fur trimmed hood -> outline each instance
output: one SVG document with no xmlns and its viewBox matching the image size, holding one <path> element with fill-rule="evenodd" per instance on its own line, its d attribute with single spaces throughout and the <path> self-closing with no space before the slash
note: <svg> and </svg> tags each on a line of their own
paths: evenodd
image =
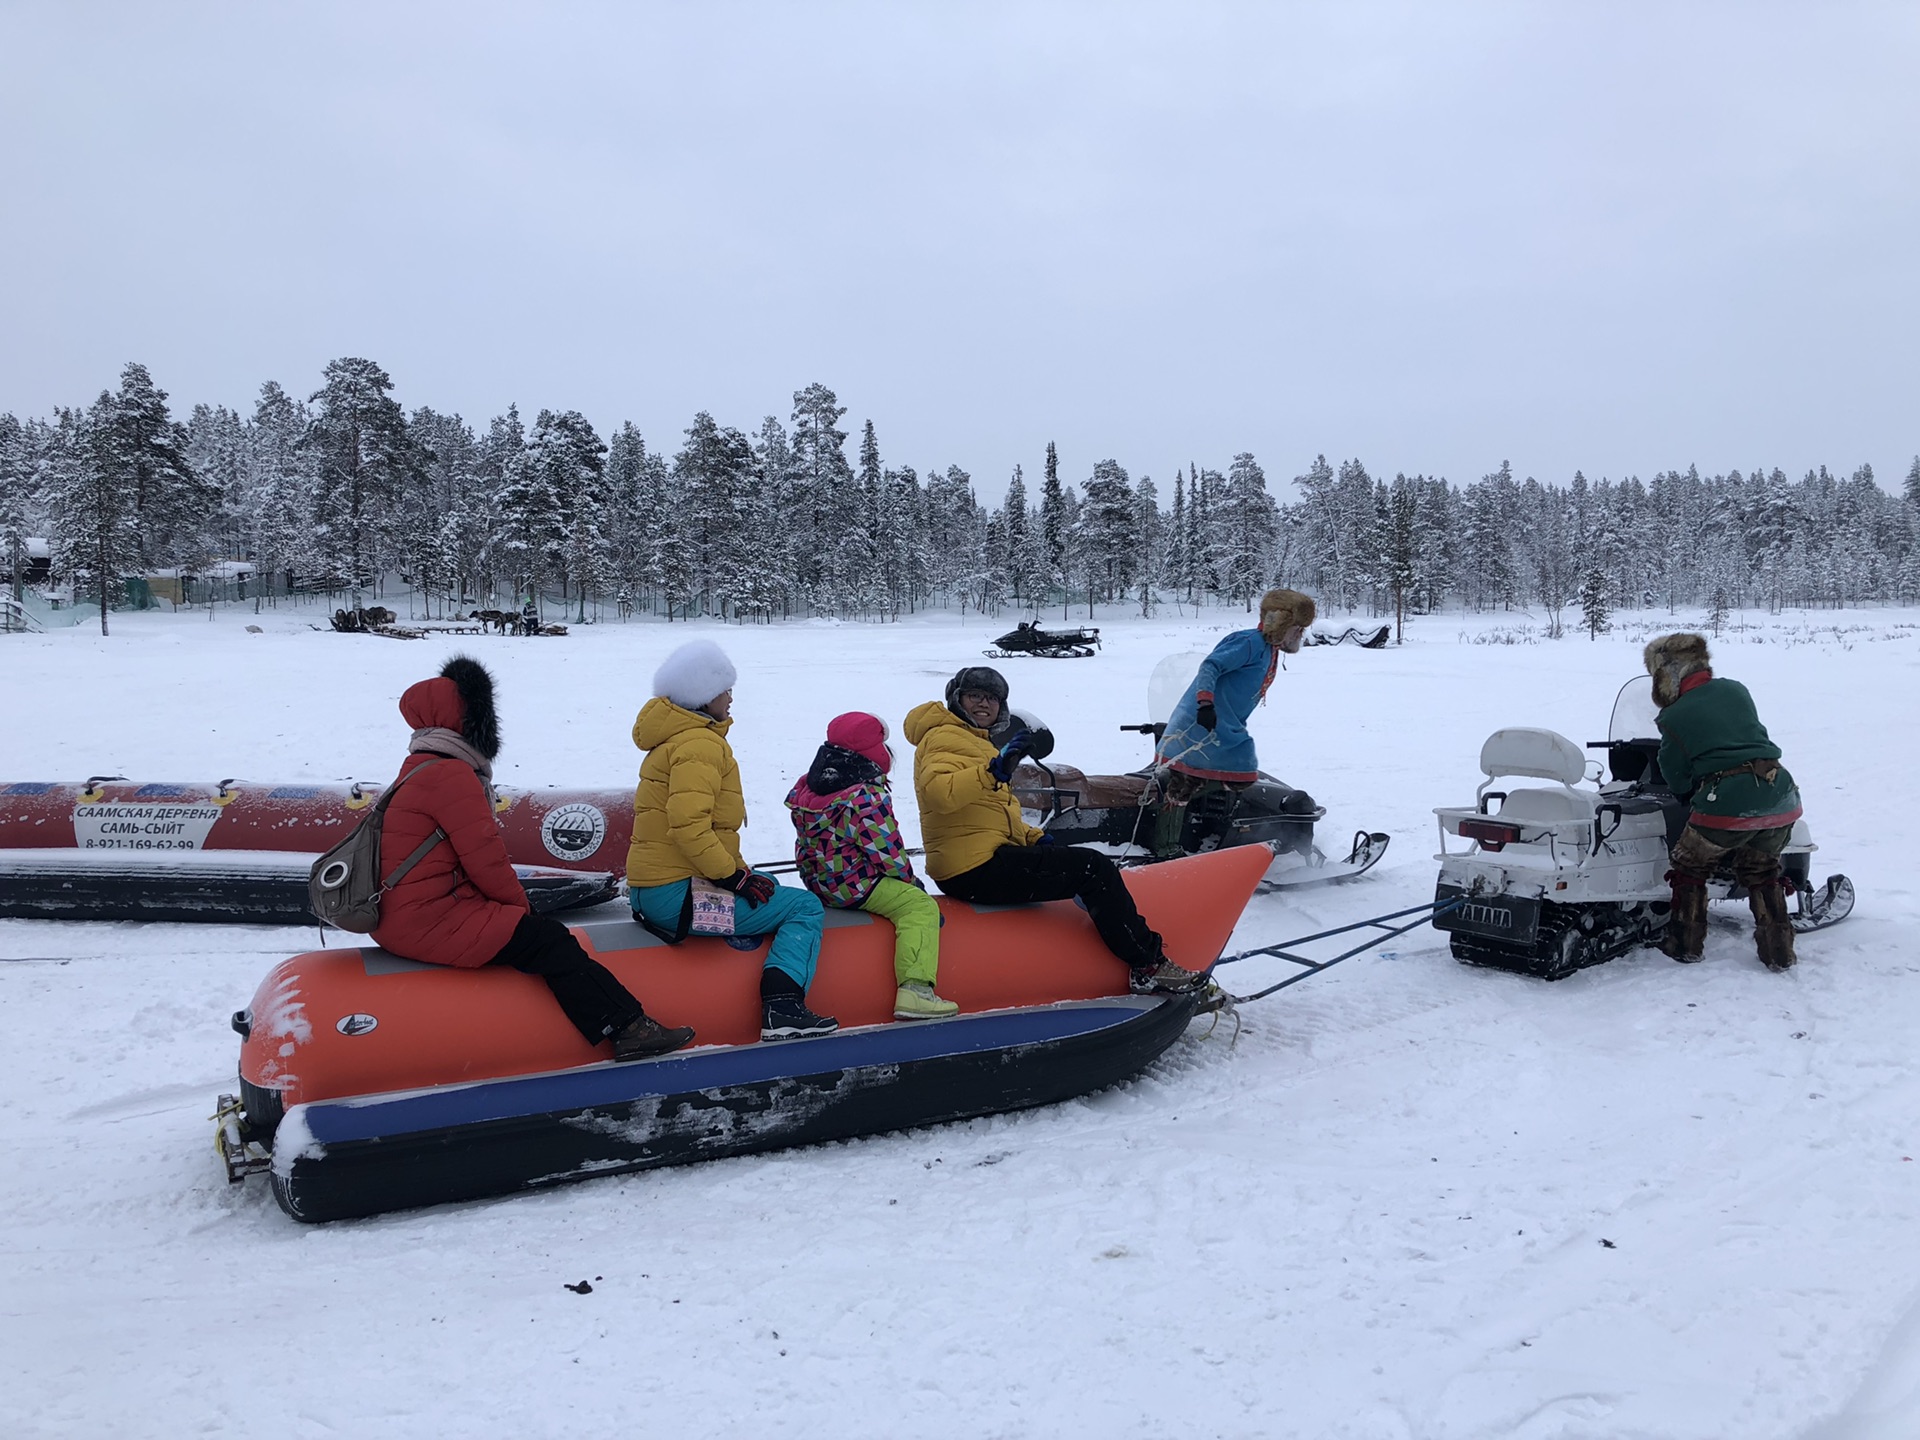
<svg viewBox="0 0 1920 1440">
<path fill-rule="evenodd" d="M 497 757 L 501 742 L 499 723 L 495 703 L 494 683 L 489 671 L 478 661 L 465 655 L 456 655 L 447 661 L 440 672 L 440 677 L 451 682 L 459 698 L 461 714 L 457 728 L 465 740 L 490 762 Z"/>
<path fill-rule="evenodd" d="M 1696 633 L 1677 632 L 1655 637 L 1644 647 L 1643 660 L 1646 670 L 1653 679 L 1653 697 L 1657 705 L 1664 708 L 1679 698 L 1681 684 L 1688 676 L 1710 669 L 1710 655 L 1706 638 Z"/>
<path fill-rule="evenodd" d="M 1287 630 L 1297 626 L 1303 635 L 1316 619 L 1317 608 L 1313 599 L 1305 594 L 1291 589 L 1277 588 L 1266 592 L 1261 599 L 1259 625 L 1262 636 L 1270 645 L 1280 646 Z M 1287 653 L 1297 653 L 1300 643 L 1297 639 Z"/>
<path fill-rule="evenodd" d="M 696 639 L 682 645 L 668 655 L 655 672 L 653 679 L 653 693 L 689 711 L 699 711 L 720 695 L 734 688 L 737 678 L 737 669 L 722 649 L 712 640 Z"/>
</svg>

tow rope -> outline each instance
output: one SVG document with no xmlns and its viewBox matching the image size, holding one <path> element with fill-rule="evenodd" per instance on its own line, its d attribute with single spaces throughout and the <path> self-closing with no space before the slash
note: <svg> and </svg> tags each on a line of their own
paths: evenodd
<svg viewBox="0 0 1920 1440">
<path fill-rule="evenodd" d="M 1301 968 L 1298 972 L 1247 996 L 1234 995 L 1221 989 L 1219 1009 L 1260 1000 L 1430 922 L 1434 918 L 1460 908 L 1465 902 L 1464 897 L 1441 902 L 1437 900 L 1304 936 L 1256 947 L 1220 958 L 1213 968 L 1258 957 L 1278 958 Z M 1366 928 L 1380 930 L 1379 934 L 1331 958 L 1318 960 L 1295 952 L 1294 948 Z M 1390 922 L 1405 920 L 1397 926 Z"/>
</svg>

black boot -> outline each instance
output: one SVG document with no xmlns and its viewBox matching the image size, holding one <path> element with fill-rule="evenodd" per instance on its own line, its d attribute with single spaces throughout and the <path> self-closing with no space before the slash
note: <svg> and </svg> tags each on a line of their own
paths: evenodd
<svg viewBox="0 0 1920 1440">
<path fill-rule="evenodd" d="M 642 1014 L 613 1036 L 614 1058 L 617 1062 L 626 1062 L 668 1054 L 685 1046 L 695 1037 L 692 1027 L 666 1027 L 649 1017 Z"/>
<path fill-rule="evenodd" d="M 1694 963 L 1702 960 L 1707 916 L 1707 895 L 1704 883 L 1675 871 L 1669 871 L 1666 876 L 1672 886 L 1672 901 L 1666 932 L 1660 947 L 1670 958 L 1682 963 Z"/>
<path fill-rule="evenodd" d="M 832 1033 L 838 1029 L 838 1020 L 811 1011 L 806 1005 L 804 989 L 782 970 L 769 966 L 763 970 L 761 985 L 763 1017 L 761 1040 L 766 1041 L 813 1037 Z"/>
</svg>

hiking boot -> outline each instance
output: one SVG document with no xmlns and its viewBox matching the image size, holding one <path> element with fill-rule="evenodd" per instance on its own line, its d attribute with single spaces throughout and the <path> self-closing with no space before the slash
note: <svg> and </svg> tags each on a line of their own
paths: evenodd
<svg viewBox="0 0 1920 1440">
<path fill-rule="evenodd" d="M 839 1028 L 836 1019 L 814 1013 L 807 1008 L 803 999 L 788 995 L 779 995 L 764 999 L 761 1039 L 767 1041 L 813 1037 L 832 1033 Z"/>
<path fill-rule="evenodd" d="M 1194 972 L 1163 958 L 1156 966 L 1132 970 L 1129 989 L 1136 994 L 1184 994 L 1200 989 L 1207 983 L 1207 975 Z"/>
<path fill-rule="evenodd" d="M 915 981 L 902 984 L 898 987 L 893 1016 L 898 1020 L 942 1018 L 956 1014 L 959 1008 L 957 1003 L 944 999 L 936 994 L 931 983 Z"/>
<path fill-rule="evenodd" d="M 665 1027 L 650 1017 L 643 1015 L 627 1025 L 613 1037 L 615 1062 L 625 1062 L 648 1058 L 673 1052 L 687 1045 L 695 1037 L 692 1027 Z"/>
</svg>

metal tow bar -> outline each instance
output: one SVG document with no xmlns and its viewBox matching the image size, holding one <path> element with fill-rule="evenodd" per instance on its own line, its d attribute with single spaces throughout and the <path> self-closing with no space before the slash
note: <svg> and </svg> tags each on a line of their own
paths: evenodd
<svg viewBox="0 0 1920 1440">
<path fill-rule="evenodd" d="M 1431 921 L 1435 917 L 1453 911 L 1465 903 L 1464 897 L 1443 902 L 1432 901 L 1377 917 L 1221 957 L 1215 967 L 1262 956 L 1280 959 L 1302 968 L 1297 973 L 1244 997 L 1220 991 L 1218 1009 L 1262 999 Z M 1365 928 L 1380 930 L 1379 934 L 1331 958 L 1318 960 L 1293 952 L 1293 948 Z M 1390 922 L 1405 920 L 1396 926 Z"/>
</svg>

